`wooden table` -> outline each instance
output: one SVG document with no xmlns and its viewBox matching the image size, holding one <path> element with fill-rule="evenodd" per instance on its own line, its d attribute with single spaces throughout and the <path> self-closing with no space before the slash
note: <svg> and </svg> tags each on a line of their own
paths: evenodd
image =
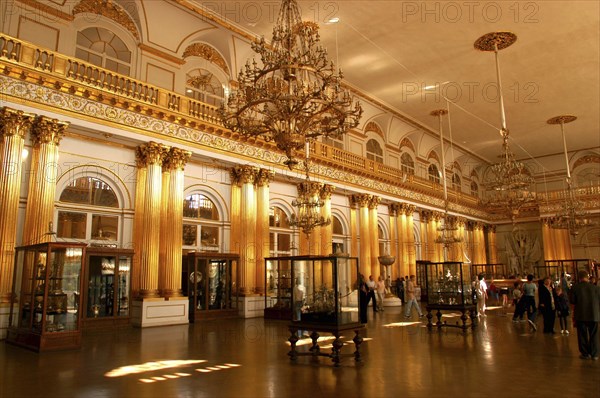
<svg viewBox="0 0 600 398">
<path fill-rule="evenodd" d="M 430 314 L 433 310 L 437 310 L 436 314 L 437 320 L 436 325 L 438 329 L 445 327 L 452 327 L 459 328 L 466 332 L 470 326 L 473 331 L 477 328 L 478 323 L 476 309 L 476 304 L 462 304 L 458 305 L 450 304 L 426 304 L 427 315 L 426 316 L 428 320 L 427 327 L 430 331 L 433 327 L 432 319 L 434 315 Z M 461 312 L 461 318 L 462 324 L 450 324 L 441 321 L 442 315 L 442 311 L 457 311 Z M 467 322 L 470 317 L 471 322 L 467 324 Z"/>
</svg>

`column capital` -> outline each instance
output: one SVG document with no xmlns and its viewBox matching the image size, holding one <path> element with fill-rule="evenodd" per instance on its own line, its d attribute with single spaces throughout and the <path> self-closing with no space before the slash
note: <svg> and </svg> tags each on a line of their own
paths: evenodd
<svg viewBox="0 0 600 398">
<path fill-rule="evenodd" d="M 371 199 L 371 195 L 367 194 L 356 194 L 351 196 L 351 201 L 358 205 L 360 207 L 367 207 Z"/>
<path fill-rule="evenodd" d="M 409 216 L 413 214 L 416 210 L 416 206 L 415 205 L 411 205 L 406 203 L 402 203 L 401 205 L 400 203 L 400 209 L 401 213 L 407 216 Z"/>
<path fill-rule="evenodd" d="M 22 111 L 6 107 L 0 108 L 0 136 L 4 137 L 9 136 L 17 135 L 24 139 L 26 131 L 31 128 L 35 115 L 31 113 L 27 113 Z"/>
<path fill-rule="evenodd" d="M 170 148 L 169 146 L 151 141 L 147 143 L 139 145 L 136 149 L 136 163 L 138 167 L 145 167 L 151 165 L 162 165 L 165 158 L 169 152 Z"/>
<path fill-rule="evenodd" d="M 311 181 L 304 181 L 302 182 L 297 184 L 298 194 L 300 195 L 307 194 L 311 196 L 313 196 L 319 194 L 322 188 L 323 184 L 319 182 Z"/>
<path fill-rule="evenodd" d="M 257 171 L 255 181 L 257 186 L 259 187 L 266 186 L 268 187 L 270 182 L 274 176 L 274 172 L 270 171 L 271 170 L 261 168 Z"/>
<path fill-rule="evenodd" d="M 370 200 L 368 204 L 369 209 L 374 210 L 372 209 L 376 209 L 381 202 L 381 197 L 373 195 Z"/>
<path fill-rule="evenodd" d="M 331 199 L 332 194 L 335 190 L 336 188 L 333 186 L 328 184 L 324 184 L 322 187 L 320 194 L 321 199 L 326 200 Z"/>
<path fill-rule="evenodd" d="M 240 166 L 235 166 L 232 170 L 231 174 L 233 181 L 236 185 L 243 184 L 254 184 L 256 180 L 259 170 L 258 168 L 253 166 L 247 165 L 242 165 Z"/>
<path fill-rule="evenodd" d="M 421 221 L 426 222 L 428 222 L 431 217 L 433 212 L 430 210 L 424 209 L 420 209 L 419 212 L 420 217 Z"/>
<path fill-rule="evenodd" d="M 64 135 L 66 129 L 70 124 L 69 122 L 61 121 L 43 116 L 39 116 L 33 124 L 32 134 L 31 134 L 34 147 L 43 144 L 47 144 L 52 143 L 59 146 L 60 141 Z"/>
<path fill-rule="evenodd" d="M 163 170 L 183 170 L 191 156 L 191 152 L 179 148 L 171 147 L 167 154 L 165 156 L 163 163 Z"/>
<path fill-rule="evenodd" d="M 388 205 L 389 213 L 390 216 L 392 217 L 396 217 L 401 209 L 400 204 L 396 203 L 392 203 Z"/>
</svg>

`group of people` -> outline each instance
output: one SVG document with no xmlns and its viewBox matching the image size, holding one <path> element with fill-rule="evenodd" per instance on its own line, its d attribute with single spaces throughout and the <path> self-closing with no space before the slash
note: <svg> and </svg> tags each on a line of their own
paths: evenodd
<svg viewBox="0 0 600 398">
<path fill-rule="evenodd" d="M 359 305 L 359 313 L 361 323 L 367 323 L 367 310 L 369 304 L 372 300 L 373 312 L 377 312 L 384 311 L 383 300 L 385 296 L 386 288 L 385 282 L 383 277 L 379 276 L 378 281 L 375 281 L 373 275 L 369 276 L 369 280 L 365 279 L 364 275 L 359 274 L 359 290 L 360 294 Z M 416 297 L 416 293 L 415 275 L 411 275 L 410 278 L 398 278 L 396 281 L 397 294 L 402 303 L 406 305 L 404 313 L 405 318 L 411 318 L 412 307 L 415 307 L 420 318 L 424 316 Z"/>
<path fill-rule="evenodd" d="M 547 276 L 535 283 L 533 274 L 528 275 L 525 283 L 518 281 L 514 283 L 513 296 L 514 311 L 513 322 L 523 321 L 526 313 L 527 320 L 533 331 L 537 331 L 536 318 L 538 308 L 543 318 L 543 333 L 554 334 L 554 327 L 557 315 L 562 335 L 569 335 L 568 319 L 571 314 L 571 303 L 574 307 L 574 314 L 573 318 L 577 329 L 578 347 L 583 359 L 598 359 L 599 350 L 598 331 L 598 324 L 600 320 L 600 287 L 591 282 L 587 271 L 581 269 L 578 273 L 578 282 L 571 287 L 567 283 L 564 273 L 559 284 L 553 288 L 551 277 Z M 537 309 L 535 298 L 537 292 L 538 304 Z M 571 296 L 572 302 L 568 301 Z"/>
</svg>

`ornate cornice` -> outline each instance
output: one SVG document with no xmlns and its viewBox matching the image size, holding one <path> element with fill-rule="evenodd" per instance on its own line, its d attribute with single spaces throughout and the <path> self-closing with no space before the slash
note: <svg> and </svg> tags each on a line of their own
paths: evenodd
<svg viewBox="0 0 600 398">
<path fill-rule="evenodd" d="M 75 15 L 81 13 L 89 13 L 103 16 L 112 20 L 126 29 L 131 32 L 134 37 L 139 41 L 139 34 L 136 25 L 127 12 L 120 6 L 116 4 L 111 0 L 81 0 L 73 9 L 72 13 Z"/>
<path fill-rule="evenodd" d="M 211 46 L 203 43 L 193 43 L 184 50 L 183 55 L 184 59 L 190 56 L 197 56 L 202 58 L 214 64 L 224 71 L 229 76 L 229 69 L 226 62 L 219 52 Z"/>
<path fill-rule="evenodd" d="M 169 151 L 165 156 L 163 163 L 163 170 L 184 170 L 185 166 L 190 158 L 191 156 L 191 152 L 183 149 L 172 147 Z"/>
<path fill-rule="evenodd" d="M 6 107 L 0 108 L 0 136 L 4 137 L 11 136 L 19 136 L 24 139 L 27 131 L 31 128 L 35 115 L 18 110 Z"/>
<path fill-rule="evenodd" d="M 155 143 L 157 142 L 150 142 L 146 143 L 139 146 L 136 151 L 136 160 L 137 164 L 143 167 L 151 165 L 158 165 L 162 166 L 164 160 L 169 153 L 170 147 L 163 144 Z"/>
<path fill-rule="evenodd" d="M 61 121 L 44 116 L 40 116 L 34 121 L 31 137 L 34 146 L 38 146 L 42 144 L 51 144 L 58 145 L 64 135 L 66 129 L 70 124 L 69 122 Z"/>
</svg>

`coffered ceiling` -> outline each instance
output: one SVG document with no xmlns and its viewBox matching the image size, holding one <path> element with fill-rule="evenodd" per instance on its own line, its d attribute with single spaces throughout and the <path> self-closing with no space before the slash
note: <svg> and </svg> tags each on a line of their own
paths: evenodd
<svg viewBox="0 0 600 398">
<path fill-rule="evenodd" d="M 494 53 L 477 51 L 472 44 L 481 36 L 492 31 L 510 31 L 517 35 L 516 43 L 498 53 L 511 146 L 518 159 L 538 159 L 562 153 L 563 148 L 560 127 L 545 123 L 549 118 L 563 114 L 577 115 L 578 119 L 567 126 L 568 151 L 600 150 L 600 49 L 600 3 L 596 1 L 538 1 L 430 2 L 364 0 L 360 1 L 299 1 L 304 20 L 319 22 L 322 41 L 332 59 L 343 69 L 345 81 L 370 97 L 437 131 L 437 120 L 429 115 L 432 110 L 447 106 L 444 97 L 450 100 L 452 142 L 490 162 L 496 162 L 501 149 L 500 114 L 495 87 L 496 78 Z M 232 23 L 257 35 L 270 39 L 280 2 L 222 1 L 201 3 Z M 385 130 L 392 125 L 389 115 L 374 118 Z M 334 17 L 340 20 L 336 23 L 331 22 Z"/>
</svg>

